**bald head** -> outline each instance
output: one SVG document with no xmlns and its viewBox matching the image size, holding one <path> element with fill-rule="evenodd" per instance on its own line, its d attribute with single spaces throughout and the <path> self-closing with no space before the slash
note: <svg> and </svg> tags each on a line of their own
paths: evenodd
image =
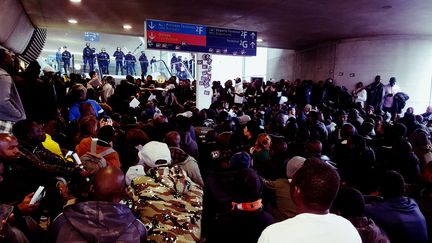
<svg viewBox="0 0 432 243">
<path fill-rule="evenodd" d="M 125 177 L 123 173 L 120 169 L 113 167 L 108 166 L 108 167 L 100 169 L 95 175 L 93 185 L 94 198 L 99 201 L 119 202 L 122 199 L 125 186 Z"/>
<path fill-rule="evenodd" d="M 173 147 L 179 147 L 180 145 L 181 138 L 179 133 L 175 131 L 171 131 L 166 134 L 165 141 L 166 142 L 168 146 Z"/>
<path fill-rule="evenodd" d="M 309 140 L 305 145 L 305 155 L 307 158 L 312 157 L 320 157 L 322 152 L 322 143 L 318 140 Z"/>
</svg>

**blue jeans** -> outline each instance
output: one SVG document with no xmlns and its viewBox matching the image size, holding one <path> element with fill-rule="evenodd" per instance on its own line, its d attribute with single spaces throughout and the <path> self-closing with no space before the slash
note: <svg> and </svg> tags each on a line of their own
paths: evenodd
<svg viewBox="0 0 432 243">
<path fill-rule="evenodd" d="M 63 60 L 64 65 L 63 65 L 66 75 L 68 72 L 68 70 L 70 66 L 70 60 L 68 59 L 64 59 L 66 60 Z"/>
<path fill-rule="evenodd" d="M 83 72 L 85 73 L 86 71 L 86 67 L 88 62 L 89 68 L 89 72 L 93 71 L 94 69 L 93 59 L 89 57 L 84 57 L 83 61 L 84 63 Z"/>
<path fill-rule="evenodd" d="M 121 74 L 122 76 L 123 74 L 123 61 L 119 60 L 116 60 L 116 75 L 118 75 L 118 72 L 120 68 Z"/>
</svg>

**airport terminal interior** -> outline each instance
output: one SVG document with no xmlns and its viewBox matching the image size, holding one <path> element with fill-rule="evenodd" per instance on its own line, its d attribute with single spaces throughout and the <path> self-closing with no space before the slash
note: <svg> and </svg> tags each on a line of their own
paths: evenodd
<svg viewBox="0 0 432 243">
<path fill-rule="evenodd" d="M 240 0 L 223 1 L 217 0 L 153 1 L 131 0 L 0 0 L 0 242 L 291 242 L 430 242 L 432 231 L 432 27 L 432 2 L 420 0 L 343 1 Z"/>
</svg>

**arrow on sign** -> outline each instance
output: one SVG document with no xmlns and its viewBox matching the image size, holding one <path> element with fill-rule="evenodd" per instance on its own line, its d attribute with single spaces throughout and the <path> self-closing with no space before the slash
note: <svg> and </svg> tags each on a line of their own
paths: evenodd
<svg viewBox="0 0 432 243">
<path fill-rule="evenodd" d="M 251 48 L 254 48 L 256 44 L 253 42 L 252 42 L 249 44 L 253 47 Z"/>
<path fill-rule="evenodd" d="M 151 47 L 153 46 L 153 43 L 150 41 L 148 41 L 148 46 Z"/>
<path fill-rule="evenodd" d="M 155 28 L 155 24 L 154 26 L 152 21 L 151 20 L 149 25 L 148 25 L 150 29 L 154 29 Z"/>
<path fill-rule="evenodd" d="M 247 52 L 245 50 L 241 50 L 241 54 L 243 55 Z"/>
<path fill-rule="evenodd" d="M 155 37 L 152 31 L 151 34 L 149 37 L 152 41 L 156 36 Z"/>
<path fill-rule="evenodd" d="M 253 31 L 250 35 L 251 35 L 252 39 L 255 39 L 256 35 Z"/>
</svg>

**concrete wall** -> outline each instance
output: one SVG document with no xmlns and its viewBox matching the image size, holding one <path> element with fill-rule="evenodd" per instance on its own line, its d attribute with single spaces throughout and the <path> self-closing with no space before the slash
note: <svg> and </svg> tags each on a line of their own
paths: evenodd
<svg viewBox="0 0 432 243">
<path fill-rule="evenodd" d="M 431 102 L 432 84 L 432 38 L 404 36 L 387 36 L 383 37 L 360 38 L 345 40 L 329 43 L 306 50 L 296 52 L 295 76 L 303 79 L 322 80 L 328 77 L 334 77 L 336 84 L 345 86 L 351 91 L 354 87 L 355 83 L 361 81 L 365 84 L 370 84 L 376 75 L 381 75 L 384 84 L 388 83 L 389 78 L 393 76 L 397 78 L 397 83 L 401 88 L 403 92 L 407 93 L 411 98 L 406 105 L 414 107 L 416 113 L 422 113 Z"/>
<path fill-rule="evenodd" d="M 272 79 L 276 80 L 285 79 L 293 80 L 294 78 L 295 50 L 278 49 L 272 48 L 267 48 L 267 70 L 266 74 L 267 80 Z"/>
<path fill-rule="evenodd" d="M 314 47 L 299 51 L 297 51 L 295 59 L 295 78 L 305 79 L 310 80 L 318 81 L 319 80 L 324 80 L 328 78 L 333 78 L 334 73 L 335 59 L 335 53 L 336 43 L 326 43 Z"/>
</svg>

